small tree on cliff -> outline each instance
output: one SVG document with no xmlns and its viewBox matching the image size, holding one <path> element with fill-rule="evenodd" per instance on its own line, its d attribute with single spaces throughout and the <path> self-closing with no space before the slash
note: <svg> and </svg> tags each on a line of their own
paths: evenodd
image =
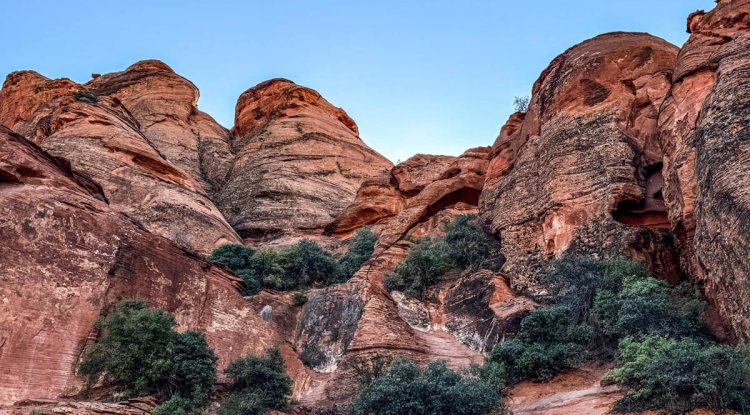
<svg viewBox="0 0 750 415">
<path fill-rule="evenodd" d="M 192 407 L 198 407 L 208 400 L 212 386 L 215 382 L 217 357 L 209 347 L 202 333 L 189 331 L 184 333 L 174 332 L 175 318 L 168 313 L 150 307 L 140 300 L 129 299 L 121 301 L 108 317 L 97 322 L 97 326 L 103 330 L 103 336 L 86 354 L 79 368 L 80 373 L 87 377 L 90 385 L 100 382 L 113 385 L 121 385 L 133 396 L 153 395 L 162 401 L 178 396 Z"/>
<path fill-rule="evenodd" d="M 421 368 L 407 359 L 397 359 L 384 374 L 363 385 L 362 390 L 351 406 L 351 412 L 356 415 L 392 415 L 401 414 L 424 415 L 482 415 L 492 413 L 501 407 L 500 395 L 496 388 L 472 376 L 464 376 L 449 369 L 444 362 L 432 362 L 425 368 Z"/>
<path fill-rule="evenodd" d="M 530 101 L 529 96 L 516 96 L 513 101 L 513 105 L 515 112 L 525 113 L 528 111 L 529 101 Z"/>
<path fill-rule="evenodd" d="M 223 406 L 223 415 L 262 415 L 271 410 L 282 410 L 287 407 L 292 383 L 285 370 L 283 358 L 278 348 L 266 350 L 265 357 L 249 356 L 234 361 L 226 370 L 227 375 L 232 379 L 231 391 Z"/>
</svg>

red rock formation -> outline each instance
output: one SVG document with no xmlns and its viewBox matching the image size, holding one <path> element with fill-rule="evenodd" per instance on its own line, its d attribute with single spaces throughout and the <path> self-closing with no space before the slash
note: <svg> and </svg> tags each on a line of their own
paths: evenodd
<svg viewBox="0 0 750 415">
<path fill-rule="evenodd" d="M 504 254 L 509 259 L 504 270 L 510 277 L 515 288 L 524 288 L 534 284 L 530 277 L 548 259 L 567 251 L 605 253 L 630 253 L 652 264 L 659 271 L 674 272 L 670 250 L 662 245 L 665 238 L 657 229 L 667 226 L 665 209 L 659 197 L 660 172 L 658 167 L 661 157 L 657 143 L 656 115 L 669 87 L 678 49 L 662 40 L 645 34 L 613 33 L 596 37 L 573 47 L 555 59 L 535 83 L 528 114 L 513 114 L 493 146 L 492 158 L 480 202 L 480 212 L 501 236 Z M 651 245 L 654 250 L 644 251 L 644 239 Z"/>
<path fill-rule="evenodd" d="M 246 241 L 261 241 L 297 233 L 320 233 L 353 201 L 358 188 L 367 179 L 382 175 L 391 167 L 391 163 L 364 143 L 359 137 L 356 125 L 343 110 L 334 107 L 314 91 L 280 78 L 257 85 L 241 95 L 236 108 L 234 150 L 237 154 L 226 182 L 213 199 L 232 225 Z"/>
<path fill-rule="evenodd" d="M 488 160 L 489 148 L 470 149 L 458 157 L 422 155 L 417 155 L 394 167 L 391 172 L 389 180 L 369 181 L 363 185 L 354 201 L 326 230 L 328 234 L 342 236 L 350 234 L 353 230 L 364 226 L 373 225 L 381 231 L 379 246 L 384 249 L 400 240 L 416 226 L 430 219 L 444 209 L 461 204 L 476 206 L 484 183 Z"/>
<path fill-rule="evenodd" d="M 595 364 L 572 370 L 558 375 L 549 381 L 536 383 L 529 381 L 520 382 L 508 391 L 507 404 L 514 414 L 521 415 L 575 415 L 579 414 L 596 415 L 610 414 L 614 403 L 622 397 L 622 393 L 617 385 L 602 385 L 602 379 L 611 366 Z"/>
<path fill-rule="evenodd" d="M 747 126 L 750 115 L 750 0 L 720 0 L 713 11 L 692 13 L 688 21 L 688 30 L 692 34 L 678 56 L 673 85 L 659 115 L 659 132 L 664 155 L 664 194 L 674 232 L 682 249 L 684 264 L 692 276 L 703 284 L 708 297 L 717 307 L 733 335 L 743 339 L 750 339 L 750 315 L 745 301 L 750 297 L 750 261 L 746 252 L 750 243 L 747 222 L 750 211 L 750 179 L 746 167 L 750 159 L 750 131 Z"/>
<path fill-rule="evenodd" d="M 136 64 L 124 73 L 102 76 L 92 81 L 92 90 L 99 94 L 96 102 L 83 102 L 76 99 L 71 91 L 89 90 L 88 86 L 77 85 L 67 80 L 50 80 L 32 72 L 13 73 L 8 77 L 0 94 L 0 119 L 5 125 L 35 142 L 47 151 L 70 162 L 74 170 L 89 177 L 102 186 L 104 199 L 116 210 L 124 213 L 150 231 L 166 237 L 194 251 L 206 254 L 221 244 L 239 242 L 238 237 L 209 198 L 201 182 L 167 159 L 143 131 L 138 120 L 133 117 L 131 109 L 140 111 L 138 104 L 129 108 L 122 103 L 131 104 L 129 97 L 141 94 L 137 76 L 145 64 Z M 155 71 L 167 71 L 166 65 L 160 64 Z M 173 157 L 182 164 L 188 164 L 181 157 Z M 155 127 L 147 127 L 147 131 L 153 131 Z"/>
<path fill-rule="evenodd" d="M 76 393 L 81 382 L 75 375 L 76 366 L 86 344 L 97 337 L 92 322 L 122 298 L 138 297 L 175 314 L 180 329 L 196 329 L 205 333 L 209 343 L 219 356 L 221 367 L 247 353 L 256 353 L 293 336 L 296 311 L 287 295 L 264 293 L 248 302 L 238 294 L 244 284 L 231 274 L 179 248 L 165 239 L 146 232 L 98 199 L 94 187 L 74 176 L 67 163 L 46 154 L 39 148 L 0 126 L 0 241 L 0 262 L 4 266 L 0 278 L 0 392 L 0 406 L 30 398 L 54 398 L 62 394 Z M 274 309 L 268 322 L 259 317 L 260 310 L 267 305 Z M 293 367 L 295 353 L 287 353 L 288 360 Z M 305 375 L 293 370 L 294 377 L 303 379 Z"/>
<path fill-rule="evenodd" d="M 45 400 L 27 400 L 6 409 L 0 406 L 0 414 L 15 415 L 27 415 L 36 411 L 39 413 L 48 413 L 74 415 L 149 415 L 157 405 L 157 401 L 149 396 L 145 398 L 136 398 L 121 402 L 112 403 L 108 403 L 93 401 L 67 401 Z"/>
<path fill-rule="evenodd" d="M 163 62 L 152 60 L 139 62 L 120 72 L 96 77 L 85 85 L 97 95 L 104 95 L 117 99 L 137 122 L 139 129 L 161 156 L 203 185 L 204 191 L 209 192 L 222 184 L 228 171 L 231 158 L 231 134 L 208 115 L 197 109 L 199 91 L 190 81 L 178 75 Z"/>
</svg>

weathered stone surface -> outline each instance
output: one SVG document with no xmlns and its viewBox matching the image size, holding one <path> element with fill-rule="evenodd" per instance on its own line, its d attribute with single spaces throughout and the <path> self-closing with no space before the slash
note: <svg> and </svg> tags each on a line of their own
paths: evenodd
<svg viewBox="0 0 750 415">
<path fill-rule="evenodd" d="M 385 174 L 392 166 L 389 161 L 371 149 L 360 139 L 356 125 L 344 111 L 331 105 L 316 92 L 287 80 L 275 79 L 257 85 L 241 95 L 236 108 L 233 149 L 237 154 L 225 183 L 213 198 L 217 205 L 242 237 L 249 242 L 273 239 L 283 235 L 301 233 L 320 233 L 354 200 L 356 192 L 365 180 Z"/>
<path fill-rule="evenodd" d="M 502 238 L 503 252 L 508 260 L 503 270 L 511 279 L 514 288 L 523 289 L 534 285 L 532 274 L 549 259 L 566 251 L 578 237 L 599 245 L 617 244 L 629 234 L 658 233 L 668 226 L 665 209 L 660 197 L 660 158 L 656 125 L 657 112 L 668 90 L 677 52 L 673 45 L 647 34 L 627 33 L 612 33 L 599 36 L 573 47 L 555 59 L 535 83 L 528 113 L 513 115 L 493 146 L 492 159 L 480 200 L 480 212 Z M 591 233 L 582 236 L 582 229 L 593 223 L 604 224 L 606 229 L 617 226 L 619 221 L 629 226 L 621 226 L 623 234 Z"/>
<path fill-rule="evenodd" d="M 486 147 L 468 150 L 460 157 L 417 155 L 391 169 L 390 179 L 365 182 L 351 205 L 334 221 L 326 229 L 326 234 L 339 235 L 348 235 L 356 228 L 371 225 L 380 231 L 379 249 L 384 249 L 400 240 L 421 223 L 431 220 L 441 211 L 461 205 L 471 209 L 477 205 L 481 190 L 484 183 L 490 149 Z"/>
<path fill-rule="evenodd" d="M 117 99 L 137 122 L 138 128 L 160 155 L 197 181 L 204 187 L 204 191 L 209 192 L 216 186 L 222 185 L 230 166 L 231 156 L 231 136 L 228 130 L 222 127 L 208 115 L 198 110 L 197 106 L 199 91 L 190 81 L 178 75 L 168 66 L 160 61 L 151 60 L 138 62 L 121 72 L 99 76 L 87 83 L 86 87 L 98 95 L 104 95 Z"/>
<path fill-rule="evenodd" d="M 31 400 L 25 401 L 7 409 L 0 407 L 0 414 L 6 415 L 27 415 L 33 411 L 44 414 L 93 415 L 149 415 L 157 405 L 157 401 L 153 398 L 149 397 L 131 399 L 126 401 L 113 403 L 108 403 L 93 401 L 66 401 L 44 400 Z"/>
<path fill-rule="evenodd" d="M 95 103 L 81 102 L 72 95 L 71 90 L 88 90 L 86 86 L 76 85 L 66 80 L 49 80 L 33 72 L 24 72 L 11 74 L 0 92 L 0 105 L 3 123 L 35 142 L 47 151 L 70 162 L 74 170 L 87 176 L 102 186 L 104 198 L 116 210 L 124 213 L 150 231 L 166 237 L 189 249 L 205 255 L 221 244 L 239 242 L 239 238 L 210 200 L 201 183 L 165 157 L 140 128 L 140 124 L 121 100 L 128 102 L 129 94 L 139 94 L 137 79 L 128 84 L 120 79 L 139 71 L 140 65 L 134 65 L 131 69 L 120 74 L 104 76 L 94 79 L 101 94 Z M 137 90 L 117 89 L 110 84 L 126 84 Z M 120 98 L 103 95 L 110 92 L 119 94 Z M 179 157 L 173 156 L 183 164 L 187 163 Z M 132 105 L 133 110 L 139 110 L 139 105 Z"/>
<path fill-rule="evenodd" d="M 238 294 L 244 284 L 228 272 L 181 249 L 169 241 L 143 230 L 96 197 L 95 187 L 74 177 L 67 164 L 46 154 L 40 148 L 0 126 L 0 241 L 0 262 L 4 266 L 0 276 L 0 374 L 0 406 L 25 399 L 51 398 L 79 391 L 80 381 L 75 375 L 75 369 L 87 343 L 97 338 L 92 322 L 120 299 L 137 297 L 175 314 L 180 330 L 193 329 L 203 331 L 224 368 L 231 360 L 249 353 L 257 353 L 294 335 L 296 311 L 288 295 L 263 293 L 248 302 Z M 260 309 L 270 304 L 274 311 L 268 322 L 260 319 Z M 293 371 L 293 376 L 304 378 L 304 372 Z M 289 362 L 293 363 L 296 355 L 287 352 Z"/>
<path fill-rule="evenodd" d="M 615 402 L 622 397 L 622 393 L 617 385 L 603 386 L 602 381 L 604 375 L 611 366 L 603 365 L 588 365 L 581 368 L 562 373 L 556 376 L 548 382 L 535 383 L 530 381 L 521 382 L 510 390 L 506 401 L 513 414 L 524 415 L 575 415 L 580 414 L 601 415 L 610 414 Z"/>
<path fill-rule="evenodd" d="M 728 334 L 741 339 L 750 339 L 750 311 L 746 299 L 750 297 L 750 261 L 747 254 L 750 243 L 748 224 L 750 217 L 750 175 L 747 167 L 750 162 L 750 131 L 747 124 L 750 119 L 750 0 L 719 0 L 715 9 L 709 12 L 696 12 L 689 17 L 688 26 L 691 36 L 679 54 L 672 88 L 659 116 L 660 141 L 664 151 L 664 192 L 674 233 L 680 243 L 685 267 L 696 280 L 702 283 L 709 299 L 714 303 L 730 330 Z"/>
</svg>

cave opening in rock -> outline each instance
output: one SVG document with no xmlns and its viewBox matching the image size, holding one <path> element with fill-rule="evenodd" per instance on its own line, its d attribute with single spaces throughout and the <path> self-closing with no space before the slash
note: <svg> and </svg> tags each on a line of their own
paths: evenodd
<svg viewBox="0 0 750 415">
<path fill-rule="evenodd" d="M 481 190 L 479 189 L 465 187 L 456 190 L 445 195 L 432 204 L 427 206 L 421 218 L 417 223 L 422 223 L 426 221 L 431 217 L 443 210 L 458 203 L 464 203 L 474 207 L 478 206 Z"/>
<path fill-rule="evenodd" d="M 669 229 L 670 225 L 662 191 L 664 181 L 662 173 L 663 164 L 660 162 L 644 167 L 644 197 L 638 200 L 629 199 L 618 202 L 612 214 L 613 218 L 617 221 L 624 224 L 632 226 L 641 226 L 659 229 Z"/>
</svg>

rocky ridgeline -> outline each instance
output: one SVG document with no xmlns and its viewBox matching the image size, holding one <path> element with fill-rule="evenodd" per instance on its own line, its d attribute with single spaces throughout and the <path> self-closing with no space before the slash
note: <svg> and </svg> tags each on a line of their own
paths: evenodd
<svg viewBox="0 0 750 415">
<path fill-rule="evenodd" d="M 227 130 L 197 108 L 198 88 L 159 61 L 141 61 L 121 72 L 95 77 L 85 84 L 49 79 L 29 70 L 9 75 L 0 92 L 0 359 L 0 413 L 25 413 L 36 407 L 65 413 L 148 413 L 152 401 L 118 405 L 73 400 L 83 385 L 75 370 L 83 352 L 99 335 L 92 324 L 122 298 L 139 297 L 174 314 L 180 329 L 200 329 L 218 355 L 220 370 L 237 357 L 280 344 L 294 386 L 294 397 L 309 408 L 351 399 L 357 363 L 373 355 L 407 355 L 419 363 L 442 358 L 457 369 L 482 360 L 482 353 L 518 328 L 519 320 L 536 304 L 516 293 L 538 290 L 534 275 L 562 253 L 628 256 L 648 264 L 655 273 L 676 280 L 690 276 L 705 292 L 711 304 L 712 329 L 730 342 L 750 338 L 750 263 L 748 259 L 750 204 L 750 0 L 719 0 L 714 11 L 693 13 L 688 20 L 689 40 L 681 49 L 645 33 L 610 33 L 582 42 L 555 58 L 534 85 L 528 111 L 512 115 L 491 147 L 472 149 L 457 157 L 418 155 L 395 166 L 364 143 L 353 120 L 314 91 L 282 79 L 266 81 L 242 93 L 237 103 L 234 128 Z M 221 244 L 282 245 L 306 236 L 339 250 L 356 230 L 368 226 L 380 236 L 373 257 L 346 283 L 309 291 L 307 304 L 295 307 L 291 294 L 268 291 L 242 298 L 243 282 L 226 269 L 202 258 Z M 385 291 L 382 279 L 406 257 L 414 239 L 442 234 L 444 222 L 466 213 L 477 214 L 500 240 L 505 263 L 501 272 L 466 272 L 434 286 L 423 300 Z M 521 383 L 509 393 L 509 405 L 518 413 L 606 413 L 620 394 L 617 388 L 599 384 L 604 368 L 587 366 L 542 384 Z"/>
</svg>

